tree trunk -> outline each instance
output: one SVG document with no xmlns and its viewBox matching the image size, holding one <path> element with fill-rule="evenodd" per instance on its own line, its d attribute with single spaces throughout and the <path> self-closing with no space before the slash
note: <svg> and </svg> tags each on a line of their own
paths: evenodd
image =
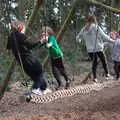
<svg viewBox="0 0 120 120">
<path fill-rule="evenodd" d="M 4 81 L 1 88 L 0 89 L 0 100 L 1 100 L 3 96 L 5 91 L 10 79 L 10 77 L 13 72 L 14 68 L 16 64 L 16 62 L 15 58 L 14 58 L 9 69 L 9 72 L 8 72 Z"/>
</svg>

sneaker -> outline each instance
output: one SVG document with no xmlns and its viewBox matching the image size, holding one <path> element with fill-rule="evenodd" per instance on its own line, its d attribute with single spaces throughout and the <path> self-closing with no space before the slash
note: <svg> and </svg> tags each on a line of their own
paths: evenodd
<svg viewBox="0 0 120 120">
<path fill-rule="evenodd" d="M 120 78 L 116 78 L 114 79 L 118 81 L 119 80 L 120 82 Z"/>
<path fill-rule="evenodd" d="M 113 76 L 112 76 L 109 74 L 108 73 L 105 79 L 108 80 L 113 80 Z"/>
<path fill-rule="evenodd" d="M 52 92 L 52 90 L 51 90 L 47 88 L 47 89 L 43 91 L 43 93 L 44 95 Z"/>
<path fill-rule="evenodd" d="M 94 77 L 93 82 L 97 83 L 98 81 L 96 77 L 95 79 Z"/>
<path fill-rule="evenodd" d="M 39 89 L 32 89 L 32 91 L 31 92 L 38 95 L 42 95 L 42 91 L 38 88 Z"/>
<path fill-rule="evenodd" d="M 65 89 L 69 88 L 71 83 L 70 79 L 69 81 L 66 82 Z"/>
</svg>

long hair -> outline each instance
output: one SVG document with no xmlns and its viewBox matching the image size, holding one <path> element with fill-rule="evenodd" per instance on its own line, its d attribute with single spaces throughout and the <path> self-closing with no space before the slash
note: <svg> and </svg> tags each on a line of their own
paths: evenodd
<svg viewBox="0 0 120 120">
<path fill-rule="evenodd" d="M 96 16 L 94 14 L 90 14 L 86 17 L 86 21 L 90 23 L 96 23 L 97 21 L 96 20 Z"/>
</svg>

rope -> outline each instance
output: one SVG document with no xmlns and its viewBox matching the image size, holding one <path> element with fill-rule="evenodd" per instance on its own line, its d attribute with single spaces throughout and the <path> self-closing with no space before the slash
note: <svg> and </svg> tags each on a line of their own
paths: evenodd
<svg viewBox="0 0 120 120">
<path fill-rule="evenodd" d="M 101 83 L 97 83 L 89 85 L 88 84 L 84 85 L 80 85 L 73 88 L 61 90 L 51 93 L 44 95 L 37 95 L 32 93 L 29 95 L 24 96 L 20 96 L 20 100 L 24 101 L 23 100 L 23 99 L 29 102 L 36 103 L 36 104 L 40 103 L 38 104 L 43 103 L 41 104 L 47 103 L 60 99 L 67 97 L 73 96 L 77 94 L 83 95 L 90 94 L 91 94 L 92 91 L 97 92 L 105 88 L 110 88 L 114 87 L 118 85 L 120 85 L 120 81 L 116 81 L 110 80 L 112 81 L 108 81 Z"/>
<path fill-rule="evenodd" d="M 17 52 L 19 59 L 22 70 L 23 76 L 24 78 L 25 74 L 25 73 L 22 60 L 21 57 L 18 47 L 17 39 L 16 38 L 15 33 L 13 33 L 14 40 Z M 25 85 L 23 82 L 22 84 L 26 86 L 28 86 L 27 81 L 25 78 Z"/>
</svg>

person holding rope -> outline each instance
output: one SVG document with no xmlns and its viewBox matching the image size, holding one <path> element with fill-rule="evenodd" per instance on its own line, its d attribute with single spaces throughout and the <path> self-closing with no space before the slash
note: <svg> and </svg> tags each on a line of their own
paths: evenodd
<svg viewBox="0 0 120 120">
<path fill-rule="evenodd" d="M 115 32 L 110 32 L 110 37 L 114 39 L 115 40 L 115 44 L 107 42 L 104 43 L 104 46 L 107 46 L 111 48 L 112 50 L 111 49 L 112 54 L 111 58 L 112 56 L 112 60 L 114 64 L 115 78 L 117 80 L 119 80 L 120 76 L 120 31 L 119 29 L 118 33 L 114 31 Z"/>
<path fill-rule="evenodd" d="M 92 69 L 93 77 L 93 81 L 95 82 L 99 81 L 97 79 L 96 71 L 98 63 L 98 61 L 97 63 L 98 57 L 99 57 L 102 63 L 105 73 L 106 79 L 112 79 L 112 77 L 109 73 L 108 71 L 108 67 L 106 59 L 106 57 L 103 50 L 104 48 L 104 44 L 103 40 L 108 41 L 113 43 L 116 42 L 112 39 L 107 35 L 106 35 L 97 23 L 95 15 L 91 14 L 86 17 L 86 24 L 81 30 L 76 37 L 77 42 L 81 42 L 81 39 L 84 39 L 86 46 L 88 54 L 92 61 Z"/>
<path fill-rule="evenodd" d="M 23 23 L 22 23 L 18 21 L 13 21 L 11 25 L 12 29 L 12 31 L 8 38 L 7 48 L 8 50 L 12 50 L 12 52 L 20 66 L 23 67 L 24 72 L 32 79 L 34 83 L 33 84 L 32 92 L 36 94 L 42 95 L 43 94 L 50 93 L 51 91 L 51 90 L 47 88 L 47 84 L 44 78 L 43 77 L 43 70 L 42 66 L 36 58 L 32 55 L 30 50 L 34 47 L 38 45 L 39 42 L 35 42 L 33 43 L 27 40 L 26 41 L 26 37 L 24 33 L 22 33 L 22 31 L 24 27 Z"/>
<path fill-rule="evenodd" d="M 36 47 L 36 49 L 40 48 L 43 44 L 48 50 L 48 52 L 51 60 L 52 72 L 56 80 L 57 80 L 58 86 L 56 89 L 56 90 L 60 89 L 62 84 L 59 73 L 63 76 L 66 82 L 65 86 L 65 90 L 66 89 L 70 86 L 71 80 L 68 76 L 68 75 L 65 69 L 63 62 L 63 53 L 58 44 L 56 40 L 56 38 L 54 34 L 54 31 L 52 30 L 53 29 L 47 26 L 46 26 L 42 28 L 40 33 L 41 37 L 39 41 L 40 43 L 40 45 Z"/>
</svg>

